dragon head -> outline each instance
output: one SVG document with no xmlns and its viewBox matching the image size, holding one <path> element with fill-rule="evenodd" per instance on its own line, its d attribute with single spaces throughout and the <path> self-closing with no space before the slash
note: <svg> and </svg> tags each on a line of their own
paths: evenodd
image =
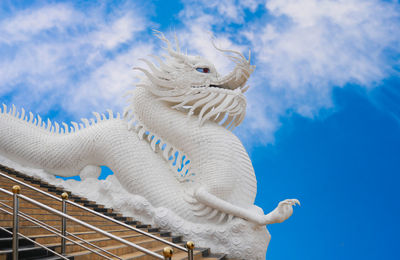
<svg viewBox="0 0 400 260">
<path fill-rule="evenodd" d="M 138 67 L 134 68 L 143 72 L 145 75 L 137 85 L 139 87 L 143 87 L 147 89 L 160 100 L 167 102 L 172 108 L 185 112 L 190 116 L 197 115 L 200 126 L 207 120 L 214 121 L 229 129 L 233 129 L 243 121 L 246 111 L 246 97 L 243 95 L 249 86 L 245 85 L 255 67 L 250 64 L 250 53 L 248 60 L 239 52 L 217 48 L 213 42 L 214 48 L 226 54 L 236 65 L 232 72 L 225 76 L 220 76 L 213 64 L 204 58 L 197 56 L 192 56 L 182 53 L 176 39 L 176 49 L 173 48 L 169 40 L 161 32 L 156 32 L 156 36 L 166 43 L 167 54 L 163 55 L 164 59 L 156 56 L 153 56 L 160 66 L 157 66 L 152 62 L 146 59 L 142 59 L 148 66 L 150 70 Z"/>
</svg>

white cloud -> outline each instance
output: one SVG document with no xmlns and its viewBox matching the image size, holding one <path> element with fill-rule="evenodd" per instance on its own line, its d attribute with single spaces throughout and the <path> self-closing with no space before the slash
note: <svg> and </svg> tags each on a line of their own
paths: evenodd
<svg viewBox="0 0 400 260">
<path fill-rule="evenodd" d="M 290 25 L 281 29 L 279 25 L 269 24 L 260 27 L 262 33 L 252 32 L 252 44 L 257 51 L 259 60 L 269 66 L 269 73 L 272 77 L 271 85 L 277 87 L 284 85 L 293 89 L 309 85 L 313 87 L 331 85 L 341 86 L 347 83 L 355 83 L 367 86 L 371 86 L 382 79 L 388 71 L 388 66 L 383 51 L 399 41 L 399 36 L 395 33 L 400 26 L 395 24 L 395 18 L 399 22 L 399 13 L 392 8 L 376 1 L 361 1 L 357 0 L 337 1 L 319 1 L 315 0 L 293 1 L 289 0 L 281 1 L 272 0 L 267 3 L 267 8 L 274 17 L 283 16 Z"/>
<path fill-rule="evenodd" d="M 258 1 L 246 5 L 228 1 L 216 4 L 205 4 L 203 8 L 196 7 L 197 17 L 189 12 L 182 12 L 185 26 L 182 30 L 188 34 L 189 44 L 196 45 L 198 49 L 214 54 L 211 58 L 227 68 L 226 61 L 217 58 L 206 39 L 197 43 L 192 39 L 202 39 L 200 31 L 211 30 L 219 37 L 224 39 L 225 48 L 231 46 L 243 51 L 250 47 L 255 57 L 256 70 L 250 81 L 252 87 L 248 94 L 248 114 L 245 126 L 238 130 L 243 137 L 255 135 L 267 142 L 273 140 L 273 134 L 280 125 L 279 118 L 293 111 L 307 117 L 315 117 L 322 108 L 332 107 L 332 88 L 355 84 L 368 88 L 375 87 L 393 72 L 394 61 L 387 55 L 388 51 L 400 53 L 400 16 L 399 6 L 394 3 L 371 0 L 268 0 L 262 8 L 264 13 L 259 17 L 246 16 L 244 10 L 252 12 L 260 8 Z M 185 9 L 193 10 L 192 6 L 188 4 Z M 240 20 L 243 24 L 235 25 Z M 215 12 L 213 16 L 210 7 Z M 234 13 L 235 19 L 230 16 Z"/>
<path fill-rule="evenodd" d="M 386 53 L 391 53 L 393 57 L 399 54 L 400 28 L 399 7 L 395 3 L 372 0 L 270 0 L 266 2 L 259 0 L 233 1 L 226 0 L 218 2 L 187 0 L 178 17 L 183 24 L 176 29 L 183 50 L 187 47 L 190 54 L 201 54 L 214 63 L 221 73 L 227 73 L 234 65 L 212 46 L 209 31 L 214 33 L 218 47 L 242 51 L 245 55 L 250 48 L 254 63 L 257 67 L 249 82 L 251 87 L 248 93 L 248 111 L 244 126 L 238 129 L 240 136 L 269 142 L 280 125 L 280 118 L 291 112 L 297 112 L 304 116 L 315 117 L 322 108 L 332 107 L 332 88 L 354 83 L 369 88 L 376 86 L 392 72 L 394 63 Z M 0 95 L 12 97 L 9 102 L 41 113 L 60 108 L 63 113 L 79 118 L 94 110 L 101 110 L 108 107 L 118 110 L 124 105 L 120 98 L 124 91 L 132 87 L 134 74 L 130 69 L 150 52 L 159 51 L 147 30 L 149 25 L 154 26 L 142 10 L 131 6 L 126 2 L 109 10 L 103 5 L 86 10 L 79 9 L 70 4 L 47 4 L 15 12 L 0 20 Z"/>
<path fill-rule="evenodd" d="M 208 14 L 212 16 L 213 21 L 210 21 L 209 26 L 214 25 L 219 23 L 226 24 L 227 22 L 240 23 L 244 22 L 245 11 L 248 10 L 252 12 L 256 11 L 257 7 L 264 2 L 261 0 L 230 0 L 210 1 L 202 0 L 198 1 L 188 0 L 183 1 L 186 6 L 185 10 L 183 11 L 184 17 L 184 22 L 190 22 L 190 18 L 198 19 L 205 14 Z"/>
<path fill-rule="evenodd" d="M 132 87 L 132 68 L 135 62 L 153 46 L 151 42 L 145 46 L 138 40 L 141 33 L 146 30 L 146 17 L 135 8 L 116 8 L 116 12 L 108 10 L 105 14 L 102 6 L 85 13 L 71 5 L 61 4 L 48 4 L 19 11 L 4 19 L 0 19 L 0 48 L 0 95 L 11 95 L 10 102 L 36 112 L 45 113 L 55 109 L 62 109 L 62 114 L 69 115 L 79 118 L 97 108 L 116 107 L 114 98 L 122 96 L 127 87 Z"/>
<path fill-rule="evenodd" d="M 342 87 L 348 84 L 355 84 L 370 88 L 376 86 L 386 77 L 390 75 L 393 64 L 384 53 L 391 48 L 396 48 L 398 53 L 400 40 L 398 32 L 400 28 L 399 11 L 395 5 L 374 1 L 360 1 L 356 0 L 338 1 L 323 1 L 311 0 L 295 1 L 289 0 L 281 1 L 271 0 L 266 3 L 269 14 L 279 20 L 278 22 L 256 24 L 258 29 L 245 33 L 257 54 L 258 70 L 255 77 L 261 77 L 268 85 L 268 91 L 262 93 L 266 96 L 272 95 L 280 100 L 278 114 L 269 115 L 272 120 L 278 121 L 277 117 L 290 109 L 304 116 L 311 117 L 317 115 L 321 108 L 332 106 L 332 88 L 337 87 Z M 285 22 L 282 27 L 282 18 Z"/>
<path fill-rule="evenodd" d="M 100 30 L 96 31 L 91 35 L 89 36 L 90 40 L 96 45 L 102 46 L 107 49 L 112 49 L 119 45 L 128 41 L 132 39 L 134 33 L 139 32 L 145 29 L 145 25 L 143 19 L 140 18 L 131 13 L 128 13 L 109 24 L 104 25 Z"/>
<path fill-rule="evenodd" d="M 80 83 L 76 88 L 70 90 L 68 94 L 71 98 L 68 103 L 64 103 L 64 109 L 76 115 L 90 117 L 92 111 L 97 111 L 101 112 L 106 108 L 112 109 L 115 112 L 121 112 L 126 104 L 123 95 L 129 90 L 134 89 L 135 75 L 132 70 L 133 66 L 139 62 L 138 59 L 154 53 L 154 45 L 147 43 L 139 43 L 128 51 L 118 55 L 112 60 L 103 63 L 98 68 L 94 69 L 88 78 Z"/>
<path fill-rule="evenodd" d="M 3 19 L 0 24 L 0 42 L 13 43 L 17 41 L 26 41 L 31 40 L 31 37 L 41 32 L 55 28 L 61 30 L 68 26 L 75 24 L 82 19 L 82 14 L 77 12 L 67 4 L 56 4 L 54 5 L 49 5 L 34 9 L 29 9 L 21 11 L 11 18 Z"/>
</svg>

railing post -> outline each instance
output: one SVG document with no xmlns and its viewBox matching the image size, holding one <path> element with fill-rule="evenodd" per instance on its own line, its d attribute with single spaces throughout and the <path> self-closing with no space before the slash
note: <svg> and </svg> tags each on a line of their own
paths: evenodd
<svg viewBox="0 0 400 260">
<path fill-rule="evenodd" d="M 20 186 L 16 185 L 15 184 L 12 188 L 13 196 L 13 238 L 12 242 L 13 256 L 13 260 L 18 260 L 18 249 L 19 243 L 18 239 L 19 225 L 18 221 L 19 221 L 18 215 L 19 213 L 19 199 L 18 194 L 20 194 L 20 190 L 21 190 Z"/>
<path fill-rule="evenodd" d="M 173 254 L 173 249 L 170 247 L 168 246 L 164 248 L 163 251 L 163 255 L 165 260 L 171 260 L 171 258 Z"/>
<path fill-rule="evenodd" d="M 64 217 L 62 217 L 62 221 L 61 236 L 62 234 L 61 241 L 61 254 L 65 254 L 66 250 L 66 218 Z M 68 198 L 68 194 L 65 192 L 61 194 L 62 202 L 62 211 L 65 215 L 67 212 L 67 205 L 66 201 Z"/>
<path fill-rule="evenodd" d="M 188 260 L 193 260 L 193 251 L 195 246 L 193 241 L 188 241 L 186 244 L 186 246 L 188 250 Z"/>
</svg>

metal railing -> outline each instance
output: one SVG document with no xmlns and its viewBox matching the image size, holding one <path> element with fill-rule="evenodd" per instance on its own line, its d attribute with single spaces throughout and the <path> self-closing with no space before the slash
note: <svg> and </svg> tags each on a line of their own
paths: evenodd
<svg viewBox="0 0 400 260">
<path fill-rule="evenodd" d="M 87 228 L 90 229 L 119 242 L 134 248 L 148 255 L 150 255 L 158 259 L 165 259 L 164 257 L 149 250 L 110 233 L 87 223 L 76 218 L 54 209 L 48 206 L 30 198 L 19 193 L 20 189 L 18 185 L 15 185 L 12 190 L 12 193 L 0 187 L 0 192 L 2 192 L 13 196 L 13 239 L 12 243 L 13 255 L 13 260 L 18 260 L 18 243 L 19 223 L 18 219 L 19 215 L 19 199 L 22 199 L 32 204 L 48 211 L 54 214 L 67 219 Z M 92 252 L 100 254 L 94 250 L 88 249 Z M 111 259 L 102 255 L 101 256 L 106 258 Z"/>
<path fill-rule="evenodd" d="M 54 234 L 69 241 L 74 244 L 78 245 L 85 249 L 103 257 L 107 259 L 113 259 L 93 250 L 88 247 L 81 244 L 67 237 L 68 236 L 63 236 L 60 231 L 53 227 L 43 222 L 24 213 L 20 211 L 18 211 L 18 216 L 23 218 L 28 221 Z M 83 239 L 78 237 L 71 233 L 66 232 L 68 233 L 67 234 L 97 249 L 118 259 L 122 259 L 117 256 Z M 12 210 L 14 208 L 2 202 L 0 202 L 0 206 L 1 205 Z M 0 208 L 0 211 L 10 215 L 14 214 L 4 209 Z M 42 245 L 38 245 L 42 247 L 43 247 L 47 249 L 48 248 Z M 26 237 L 25 236 L 19 233 L 18 234 L 20 235 L 24 237 Z M 8 233 L 13 234 L 12 232 L 8 232 Z M 30 240 L 30 237 L 26 239 Z M 50 248 L 49 251 L 53 251 Z M 36 241 L 34 243 L 38 244 Z"/>
<path fill-rule="evenodd" d="M 193 256 L 194 244 L 191 240 L 186 243 L 186 248 L 177 244 L 171 242 L 154 235 L 146 232 L 110 217 L 88 208 L 77 203 L 72 201 L 68 200 L 68 193 L 62 194 L 62 199 L 59 198 L 42 190 L 32 186 L 26 183 L 0 172 L 0 176 L 8 179 L 14 182 L 24 186 L 41 194 L 51 198 L 62 203 L 63 214 L 62 216 L 62 224 L 66 224 L 65 220 L 69 217 L 66 213 L 66 205 L 67 203 L 88 212 L 107 220 L 124 227 L 151 238 L 168 245 L 163 251 L 164 259 L 170 259 L 173 253 L 173 249 L 168 246 L 184 251 L 188 254 L 188 260 L 193 260 Z M 62 229 L 61 233 L 63 234 L 61 245 L 62 251 L 65 250 L 65 230 Z M 137 249 L 145 253 L 157 257 L 161 256 L 157 254 L 144 248 L 142 248 L 146 251 L 143 251 L 138 248 Z M 29 198 L 20 194 L 17 195 L 28 199 L 33 200 Z M 42 205 L 52 210 L 57 211 L 43 204 Z M 140 246 L 134 244 L 127 241 L 125 241 L 135 246 L 140 247 Z M 75 219 L 79 222 L 86 223 L 77 219 Z M 111 234 L 111 235 L 119 239 L 122 239 Z M 9 193 L 9 192 L 3 189 L 3 190 Z M 92 226 L 97 229 L 99 228 Z M 144 252 L 149 251 L 150 253 Z"/>
<path fill-rule="evenodd" d="M 55 251 L 41 244 L 26 236 L 20 233 L 18 233 L 18 236 L 20 236 L 35 244 L 44 249 L 54 254 L 55 255 L 59 256 L 60 258 L 68 260 L 69 259 L 62 255 L 61 255 Z M 0 227 L 0 231 L 1 230 L 11 235 L 13 235 L 13 233 L 12 232 L 8 230 L 3 227 Z M 0 209 L 1 210 L 4 212 L 6 212 L 10 214 L 12 214 L 12 213 L 7 211 L 3 211 L 4 210 Z M 13 260 L 15 254 L 13 252 Z"/>
</svg>

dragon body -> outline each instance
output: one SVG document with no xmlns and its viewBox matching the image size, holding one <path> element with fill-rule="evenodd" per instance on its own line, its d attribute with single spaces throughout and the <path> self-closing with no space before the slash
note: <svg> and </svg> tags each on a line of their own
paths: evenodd
<svg viewBox="0 0 400 260">
<path fill-rule="evenodd" d="M 254 203 L 257 190 L 257 185 L 253 167 L 246 151 L 241 142 L 230 130 L 240 124 L 245 116 L 246 102 L 244 93 L 247 89 L 245 84 L 255 67 L 239 52 L 220 50 L 232 54 L 231 58 L 236 64 L 235 69 L 225 77 L 220 76 L 210 62 L 200 57 L 189 56 L 180 52 L 179 47 L 174 49 L 171 44 L 161 33 L 158 37 L 167 44 L 167 54 L 163 60 L 157 57 L 158 66 L 148 60 L 144 60 L 150 69 L 137 68 L 145 74 L 135 89 L 130 92 L 129 104 L 122 115 L 108 111 L 108 115 L 94 113 L 96 118 L 69 125 L 42 121 L 40 116 L 35 117 L 32 113 L 26 114 L 23 109 L 19 111 L 13 106 L 8 109 L 4 104 L 0 114 L 0 154 L 25 166 L 43 169 L 47 172 L 62 176 L 73 176 L 80 172 L 95 171 L 101 165 L 107 165 L 114 173 L 119 182 L 128 193 L 138 195 L 144 198 L 155 208 L 166 208 L 185 222 L 216 228 L 229 227 L 236 223 L 247 226 L 263 238 L 265 250 L 260 248 L 262 254 L 252 254 L 252 258 L 263 258 L 269 239 L 265 225 L 285 221 L 292 213 L 292 208 L 298 201 L 294 199 L 282 201 L 275 210 L 266 215 Z M 245 257 L 235 254 L 228 246 L 222 250 L 234 256 Z"/>
</svg>

